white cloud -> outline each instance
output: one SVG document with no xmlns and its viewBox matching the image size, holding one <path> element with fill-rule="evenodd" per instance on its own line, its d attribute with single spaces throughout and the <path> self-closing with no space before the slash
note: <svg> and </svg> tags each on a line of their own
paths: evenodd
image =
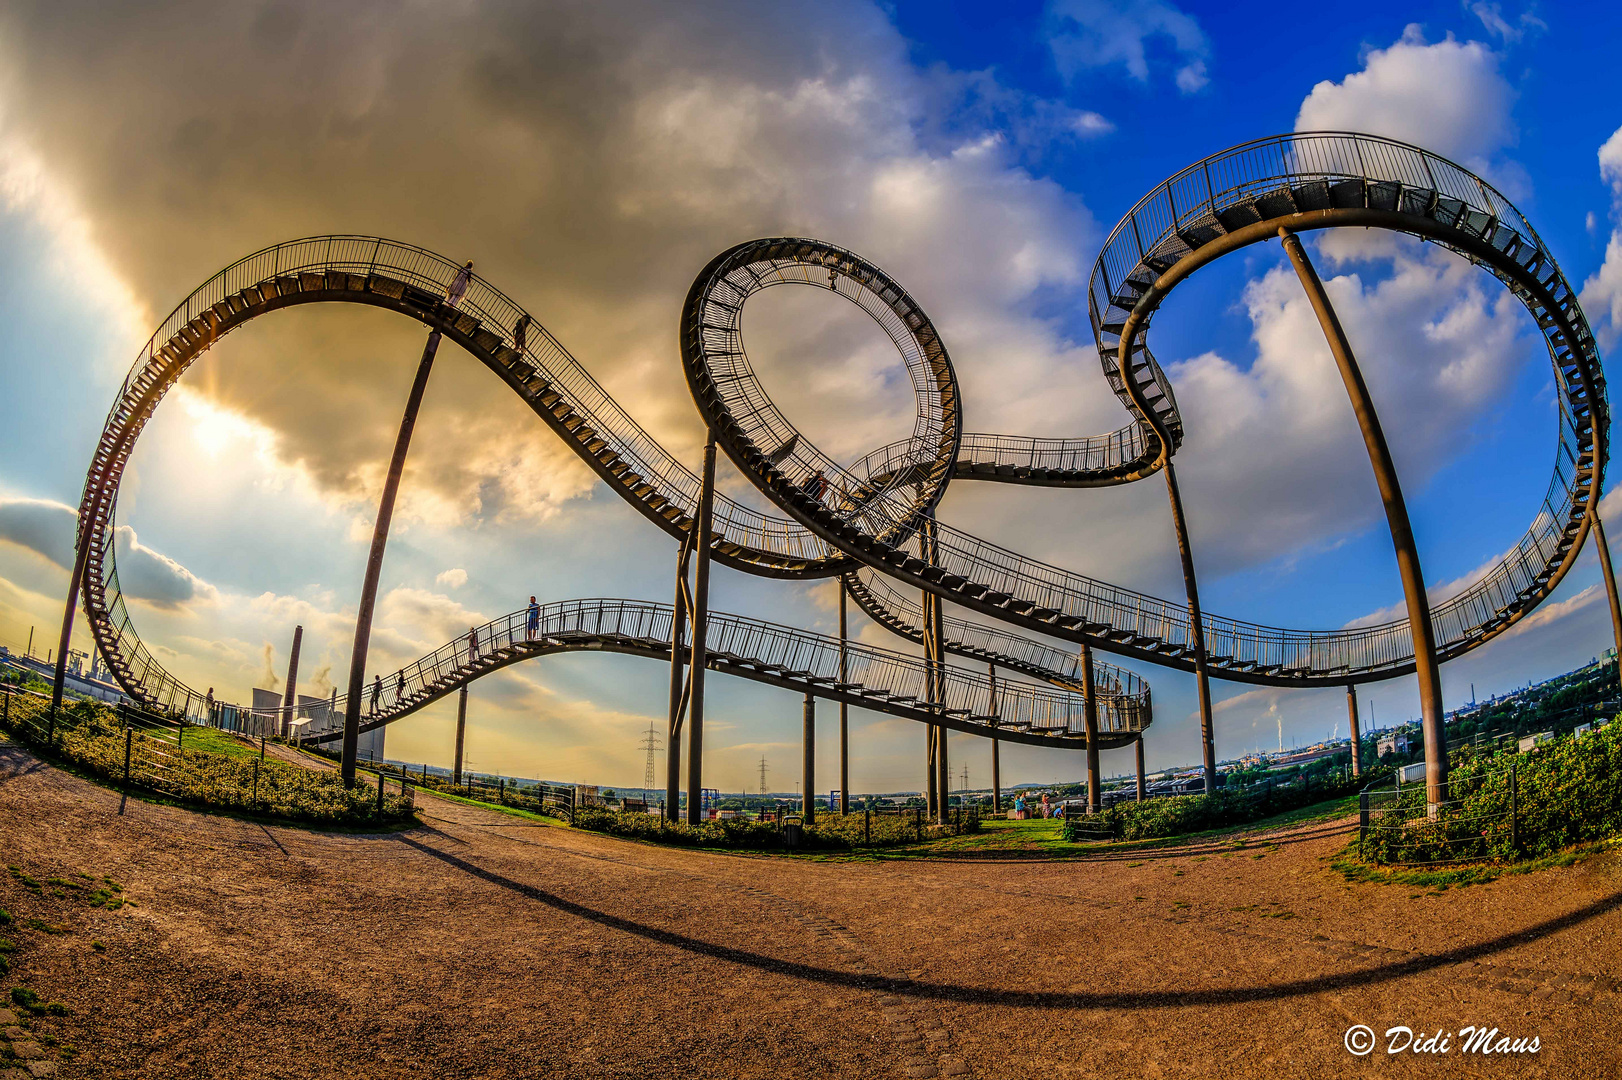
<svg viewBox="0 0 1622 1080">
<path fill-rule="evenodd" d="M 1050 23 L 1049 44 L 1061 73 L 1069 80 L 1085 69 L 1121 65 L 1136 80 L 1147 83 L 1151 72 L 1150 44 L 1168 44 L 1176 59 L 1175 84 L 1185 94 L 1197 93 L 1209 83 L 1206 64 L 1210 54 L 1209 41 L 1195 18 L 1165 0 L 1052 0 L 1047 12 Z"/>
<path fill-rule="evenodd" d="M 1524 12 L 1512 22 L 1504 15 L 1501 3 L 1476 0 L 1466 4 L 1469 11 L 1479 19 L 1488 32 L 1498 36 L 1508 43 L 1518 43 L 1529 31 L 1548 30 L 1547 24 L 1530 11 Z"/>
<path fill-rule="evenodd" d="M 1585 281 L 1580 293 L 1580 299 L 1592 323 L 1601 346 L 1606 349 L 1614 348 L 1622 337 L 1622 128 L 1618 128 L 1598 150 L 1598 159 L 1601 178 L 1610 188 L 1612 197 L 1611 216 L 1613 224 L 1604 259 L 1599 270 Z M 1590 212 L 1590 232 L 1594 229 L 1593 216 Z"/>
<path fill-rule="evenodd" d="M 436 584 L 455 589 L 460 588 L 466 584 L 468 579 L 467 572 L 459 567 L 440 572 L 435 579 Z"/>
<path fill-rule="evenodd" d="M 1292 269 L 1277 266 L 1248 285 L 1243 296 L 1258 353 L 1247 369 L 1211 352 L 1170 367 L 1189 435 L 1178 469 L 1189 476 L 1184 497 L 1199 516 L 1201 565 L 1218 573 L 1265 561 L 1285 536 L 1298 548 L 1316 547 L 1381 519 L 1370 466 L 1338 373 L 1310 305 Z M 1373 393 L 1405 487 L 1414 492 L 1470 444 L 1463 433 L 1501 398 L 1539 346 L 1523 332 L 1516 300 L 1462 259 L 1404 238 L 1373 248 L 1358 234 L 1326 234 L 1314 244 L 1321 273 L 1336 266 L 1345 272 L 1326 277 L 1325 287 L 1347 331 Z M 1324 498 L 1325 490 L 1345 491 L 1346 498 Z"/>
<path fill-rule="evenodd" d="M 1480 171 L 1491 172 L 1496 155 L 1515 140 L 1516 130 L 1509 113 L 1517 95 L 1500 71 L 1500 55 L 1480 42 L 1460 42 L 1451 37 L 1428 45 L 1418 24 L 1407 27 L 1401 39 L 1387 48 L 1371 50 L 1365 57 L 1363 70 L 1348 75 L 1340 82 L 1320 81 L 1300 106 L 1295 130 L 1344 130 L 1382 135 L 1421 146 Z"/>
</svg>

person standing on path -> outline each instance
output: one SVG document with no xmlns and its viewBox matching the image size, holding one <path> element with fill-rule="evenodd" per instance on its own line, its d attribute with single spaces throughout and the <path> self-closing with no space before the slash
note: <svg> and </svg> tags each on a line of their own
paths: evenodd
<svg viewBox="0 0 1622 1080">
<path fill-rule="evenodd" d="M 454 309 L 458 307 L 464 296 L 469 284 L 474 263 L 470 261 L 456 274 L 447 291 L 446 301 L 448 306 Z"/>
<path fill-rule="evenodd" d="M 522 354 L 526 348 L 527 338 L 527 329 L 531 322 L 530 316 L 526 313 L 519 318 L 513 329 L 514 350 Z"/>
<path fill-rule="evenodd" d="M 406 683 L 402 668 L 397 674 L 396 693 L 396 704 L 404 697 Z"/>
<path fill-rule="evenodd" d="M 540 619 L 540 608 L 537 602 L 536 596 L 532 595 L 529 599 L 526 624 L 526 640 L 533 641 L 538 632 Z"/>
<path fill-rule="evenodd" d="M 470 628 L 470 633 L 468 638 L 469 656 L 468 662 L 470 667 L 477 663 L 479 656 L 479 641 L 477 628 Z"/>
<path fill-rule="evenodd" d="M 382 691 L 382 687 L 380 675 L 374 675 L 374 682 L 371 689 L 370 706 L 371 713 L 375 715 L 378 710 Z"/>
</svg>

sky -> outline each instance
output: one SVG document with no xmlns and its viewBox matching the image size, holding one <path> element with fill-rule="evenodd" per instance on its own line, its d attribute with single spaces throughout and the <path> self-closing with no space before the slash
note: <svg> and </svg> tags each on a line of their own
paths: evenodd
<svg viewBox="0 0 1622 1080">
<path fill-rule="evenodd" d="M 1101 377 L 1086 314 L 1086 282 L 1102 239 L 1136 200 L 1177 169 L 1231 145 L 1290 130 L 1360 130 L 1414 142 L 1476 170 L 1521 206 L 1581 293 L 1604 352 L 1622 334 L 1622 116 L 1610 77 L 1622 13 L 1606 4 L 1427 3 L 1299 10 L 1286 19 L 1236 17 L 1229 6 L 1142 0 L 1049 0 L 1045 3 L 637 3 L 163 2 L 117 5 L 9 0 L 0 19 L 0 645 L 56 642 L 83 473 L 122 376 L 162 316 L 219 268 L 268 243 L 327 232 L 383 235 L 465 260 L 539 319 L 651 433 L 696 468 L 703 432 L 677 360 L 676 319 L 690 281 L 716 252 L 759 235 L 812 235 L 861 252 L 903 283 L 939 327 L 962 383 L 966 431 L 1072 437 L 1118 429 L 1126 414 Z M 348 306 L 285 311 L 236 331 L 190 370 L 150 424 L 128 468 L 119 504 L 119 565 L 140 634 L 173 673 L 230 701 L 282 683 L 294 626 L 305 627 L 300 690 L 318 694 L 344 679 L 371 522 L 423 331 L 401 316 Z M 1171 377 L 1188 434 L 1177 460 L 1206 611 L 1274 625 L 1332 629 L 1400 609 L 1401 592 L 1377 491 L 1338 376 L 1294 272 L 1270 243 L 1201 271 L 1155 318 L 1152 347 Z M 1306 242 L 1359 356 L 1393 448 L 1433 599 L 1447 597 L 1524 533 L 1548 481 L 1557 426 L 1550 364 L 1529 316 L 1492 278 L 1447 253 L 1399 238 L 1339 231 Z M 611 494 L 483 367 L 450 345 L 441 351 L 410 453 L 383 575 L 370 666 L 385 673 L 525 601 L 604 596 L 670 600 L 675 544 Z M 467 759 L 478 770 L 622 786 L 641 785 L 647 725 L 663 728 L 667 668 L 636 658 L 575 655 L 517 665 L 474 686 Z M 911 430 L 910 383 L 881 330 L 824 295 L 777 289 L 752 302 L 744 333 L 768 392 L 818 446 L 847 462 Z M 942 520 L 1057 565 L 1175 600 L 1183 593 L 1163 487 L 1158 480 L 1109 489 L 1058 491 L 958 482 L 946 493 Z M 1548 602 L 1509 632 L 1442 670 L 1448 708 L 1585 664 L 1613 642 L 1597 565 L 1587 552 Z M 708 682 L 706 784 L 753 791 L 764 756 L 771 790 L 789 791 L 798 774 L 800 700 L 784 691 L 719 677 Z M 1219 757 L 1346 735 L 1345 691 L 1259 688 L 1214 682 Z M 714 607 L 832 633 L 838 596 L 831 582 L 782 583 L 717 568 Z M 852 710 L 852 789 L 916 790 L 925 771 L 918 724 Z M 1144 748 L 1151 770 L 1199 760 L 1193 676 L 1123 660 L 1152 684 L 1157 711 Z M 389 757 L 446 765 L 452 753 L 453 700 L 391 727 Z M 1007 746 L 1004 783 L 1075 780 L 1086 768 L 1079 752 Z M 1408 720 L 1418 709 L 1412 677 L 1361 688 L 1365 727 Z M 953 735 L 954 774 L 986 786 L 991 759 L 984 739 Z M 818 774 L 836 776 L 835 706 L 822 704 Z M 906 648 L 853 613 L 865 641 Z M 1103 754 L 1106 774 L 1132 768 L 1126 749 Z M 723 463 L 719 483 L 742 498 L 748 485 Z"/>
</svg>

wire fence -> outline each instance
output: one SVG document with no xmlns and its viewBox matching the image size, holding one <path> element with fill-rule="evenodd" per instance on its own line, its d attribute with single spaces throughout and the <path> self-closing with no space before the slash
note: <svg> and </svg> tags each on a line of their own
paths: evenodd
<svg viewBox="0 0 1622 1080">
<path fill-rule="evenodd" d="M 1427 805 L 1424 781 L 1383 788 L 1371 787 L 1360 793 L 1358 855 L 1375 864 L 1417 867 L 1515 859 L 1521 856 L 1518 764 L 1512 760 L 1507 768 L 1451 779 L 1448 799 Z"/>
<path fill-rule="evenodd" d="M 0 692 L 0 725 L 10 736 L 49 757 L 65 761 L 120 790 L 145 792 L 186 804 L 297 821 L 343 825 L 385 825 L 410 820 L 414 807 L 413 794 L 403 782 L 397 795 L 388 793 L 381 773 L 374 782 L 346 789 L 336 773 L 315 770 L 268 756 L 268 741 L 261 739 L 256 749 L 250 741 L 188 723 L 183 717 L 124 704 L 114 709 L 85 700 L 53 711 L 48 695 L 5 687 Z"/>
</svg>

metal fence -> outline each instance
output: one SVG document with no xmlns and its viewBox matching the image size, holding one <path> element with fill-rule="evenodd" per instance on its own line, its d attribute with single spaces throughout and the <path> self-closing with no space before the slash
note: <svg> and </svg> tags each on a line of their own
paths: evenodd
<svg viewBox="0 0 1622 1080">
<path fill-rule="evenodd" d="M 187 746 L 188 739 L 197 740 L 197 726 L 181 717 L 124 704 L 112 710 L 82 702 L 53 712 L 48 696 L 22 690 L 0 689 L 0 723 L 13 737 L 50 755 L 65 759 L 126 791 L 142 791 L 180 802 L 242 812 L 319 819 L 318 805 L 331 806 L 337 793 L 338 776 L 267 758 L 268 743 L 260 738 L 257 754 L 251 754 L 251 740 L 239 739 L 242 754 L 227 754 Z M 404 782 L 397 796 L 388 796 L 382 774 L 378 774 L 364 800 L 346 792 L 341 799 L 353 812 L 363 800 L 378 821 L 404 818 L 415 808 L 412 793 Z M 356 820 L 352 811 L 344 820 Z"/>
</svg>

